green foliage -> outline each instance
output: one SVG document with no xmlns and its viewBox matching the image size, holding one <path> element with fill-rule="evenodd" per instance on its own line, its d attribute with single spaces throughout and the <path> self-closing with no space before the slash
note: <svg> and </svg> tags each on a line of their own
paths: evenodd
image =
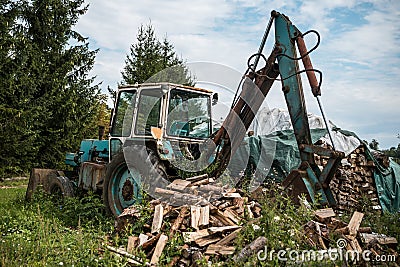
<svg viewBox="0 0 400 267">
<path fill-rule="evenodd" d="M 93 78 L 88 77 L 88 72 L 92 69 L 97 51 L 90 51 L 87 39 L 72 29 L 77 22 L 79 17 L 87 11 L 87 6 L 83 6 L 84 0 L 49 0 L 17 1 L 5 0 L 0 2 L 0 135 L 2 139 L 0 150 L 8 152 L 0 154 L 0 176 L 26 173 L 33 167 L 55 168 L 61 166 L 65 151 L 75 150 L 79 145 L 80 140 L 97 133 L 94 123 L 99 108 L 98 85 L 92 86 Z"/>
<path fill-rule="evenodd" d="M 283 249 L 303 250 L 311 248 L 305 241 L 303 228 L 306 223 L 311 220 L 313 215 L 312 211 L 303 206 L 295 206 L 291 199 L 284 194 L 276 185 L 271 184 L 269 190 L 262 195 L 259 199 L 262 206 L 261 216 L 259 220 L 245 224 L 236 241 L 237 250 L 239 251 L 245 246 L 260 236 L 264 236 L 267 240 L 266 247 L 268 251 L 273 249 L 276 251 Z M 227 266 L 281 266 L 282 262 L 278 261 L 277 257 L 274 257 L 273 261 L 262 261 L 258 260 L 255 254 L 244 262 L 227 262 Z"/>
<path fill-rule="evenodd" d="M 393 158 L 393 160 L 399 164 L 400 164 L 400 142 L 397 146 L 397 148 L 395 147 L 391 147 L 391 148 L 387 150 L 383 150 L 382 152 L 386 155 L 392 158 Z"/>
<path fill-rule="evenodd" d="M 372 149 L 377 150 L 379 149 L 379 143 L 376 139 L 372 139 L 371 143 L 369 143 L 369 147 Z"/>
<path fill-rule="evenodd" d="M 167 39 L 166 36 L 161 42 L 157 37 L 151 24 L 145 26 L 142 24 L 138 30 L 137 38 L 137 42 L 131 45 L 130 49 L 130 53 L 126 58 L 124 70 L 122 72 L 123 84 L 131 84 L 149 82 L 169 82 L 187 85 L 193 85 L 194 83 L 190 74 L 183 61 L 177 56 L 173 46 Z"/>
<path fill-rule="evenodd" d="M 104 249 L 113 227 L 113 220 L 102 215 L 93 205 L 98 206 L 95 200 L 91 205 L 84 201 L 80 202 L 70 202 L 63 207 L 55 206 L 51 199 L 43 195 L 35 195 L 35 199 L 28 204 L 24 200 L 25 188 L 0 189 L 0 266 L 117 266 L 128 266 L 124 259 L 117 258 Z M 87 223 L 90 219 L 87 211 L 92 209 L 92 217 L 99 218 L 91 223 Z M 71 211 L 66 213 L 73 203 L 77 206 L 76 213 Z M 94 201 L 94 195 L 89 195 L 86 200 Z"/>
</svg>

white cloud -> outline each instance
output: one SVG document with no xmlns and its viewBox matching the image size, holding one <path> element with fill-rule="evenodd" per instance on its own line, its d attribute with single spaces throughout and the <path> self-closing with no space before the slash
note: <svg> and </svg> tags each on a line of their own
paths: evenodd
<svg viewBox="0 0 400 267">
<path fill-rule="evenodd" d="M 400 113 L 398 89 L 400 68 L 400 2 L 395 0 L 336 0 L 324 1 L 242 0 L 220 1 L 205 0 L 185 1 L 181 0 L 169 1 L 136 1 L 122 0 L 116 1 L 92 0 L 87 14 L 78 21 L 77 30 L 82 34 L 90 38 L 91 47 L 100 49 L 93 72 L 103 84 L 104 89 L 109 85 L 115 88 L 121 77 L 120 73 L 130 46 L 135 40 L 138 27 L 151 21 L 160 39 L 166 34 L 178 53 L 189 62 L 198 61 L 211 61 L 231 66 L 241 72 L 245 70 L 247 58 L 257 50 L 272 8 L 286 14 L 300 30 L 316 29 L 321 33 L 322 41 L 319 48 L 311 55 L 314 66 L 324 72 L 323 91 L 323 100 L 328 117 L 344 128 L 356 131 L 367 131 L 366 125 L 375 128 L 383 127 L 377 121 L 400 125 L 400 121 L 396 115 Z M 269 106 L 285 106 L 280 88 L 280 82 L 276 82 L 267 99 Z M 305 86 L 308 110 L 318 114 L 318 110 L 307 86 Z M 386 140 L 387 144 L 390 133 L 375 131 L 370 130 Z M 271 35 L 264 53 L 268 55 L 272 47 L 273 39 Z M 312 37 L 306 38 L 307 43 L 310 48 L 313 42 Z M 396 142 L 395 138 L 390 142 Z"/>
</svg>

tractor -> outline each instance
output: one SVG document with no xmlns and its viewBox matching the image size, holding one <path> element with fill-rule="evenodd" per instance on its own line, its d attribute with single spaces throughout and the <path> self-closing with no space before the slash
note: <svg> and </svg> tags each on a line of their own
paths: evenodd
<svg viewBox="0 0 400 267">
<path fill-rule="evenodd" d="M 321 76 L 318 83 L 315 73 L 322 74 L 312 66 L 309 55 L 319 44 L 319 34 L 315 31 L 301 32 L 292 24 L 288 17 L 273 10 L 258 52 L 249 58 L 247 70 L 240 83 L 230 111 L 219 129 L 214 130 L 211 109 L 218 100 L 218 94 L 208 90 L 166 82 L 120 86 L 112 114 L 110 131 L 108 140 L 82 140 L 79 152 L 66 154 L 66 162 L 74 171 L 64 171 L 37 169 L 32 171 L 26 197 L 29 199 L 38 185 L 42 185 L 45 191 L 53 194 L 58 192 L 63 196 L 73 196 L 76 188 L 95 191 L 101 194 L 107 210 L 115 216 L 121 215 L 124 209 L 141 200 L 144 191 L 156 199 L 158 188 L 165 188 L 173 179 L 202 175 L 218 178 L 223 174 L 229 162 L 241 143 L 272 85 L 279 75 L 301 158 L 301 165 L 290 173 L 283 184 L 297 194 L 306 193 L 311 201 L 318 201 L 324 205 L 336 205 L 328 185 L 345 153 L 315 146 L 312 143 L 300 73 L 306 73 L 313 95 L 319 100 L 321 93 Z M 275 24 L 275 44 L 268 58 L 262 53 L 271 28 Z M 306 34 L 315 33 L 318 38 L 318 44 L 308 51 L 303 38 Z M 329 156 L 328 164 L 321 171 L 314 161 L 314 154 Z M 298 63 L 301 59 L 305 69 L 300 71 Z M 262 59 L 264 66 L 257 70 L 257 66 Z"/>
</svg>

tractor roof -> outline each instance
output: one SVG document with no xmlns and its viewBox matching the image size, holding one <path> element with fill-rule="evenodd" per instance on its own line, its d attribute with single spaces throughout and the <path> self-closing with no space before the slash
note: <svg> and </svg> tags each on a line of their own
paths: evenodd
<svg viewBox="0 0 400 267">
<path fill-rule="evenodd" d="M 137 88 L 148 87 L 153 87 L 151 88 L 157 87 L 162 85 L 166 85 L 170 87 L 169 89 L 176 88 L 176 87 L 183 88 L 196 91 L 202 92 L 210 94 L 214 92 L 211 91 L 206 89 L 195 87 L 178 84 L 163 82 L 165 83 L 151 83 L 135 84 L 133 85 L 129 84 L 125 85 L 121 85 L 120 84 L 119 89 Z"/>
</svg>

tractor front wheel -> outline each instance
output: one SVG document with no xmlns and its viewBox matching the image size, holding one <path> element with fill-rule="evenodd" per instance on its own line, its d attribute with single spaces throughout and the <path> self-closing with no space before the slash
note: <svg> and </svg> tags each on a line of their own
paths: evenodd
<svg viewBox="0 0 400 267">
<path fill-rule="evenodd" d="M 151 190 L 147 192 L 152 192 L 158 184 L 158 179 L 166 181 L 167 176 L 163 165 L 154 151 L 150 150 L 147 150 L 145 146 L 137 145 L 134 145 L 124 148 L 125 153 L 122 152 L 115 156 L 107 167 L 103 188 L 103 200 L 107 211 L 116 217 L 120 215 L 124 209 L 136 203 L 141 201 L 142 193 L 141 195 L 142 190 Z"/>
</svg>

